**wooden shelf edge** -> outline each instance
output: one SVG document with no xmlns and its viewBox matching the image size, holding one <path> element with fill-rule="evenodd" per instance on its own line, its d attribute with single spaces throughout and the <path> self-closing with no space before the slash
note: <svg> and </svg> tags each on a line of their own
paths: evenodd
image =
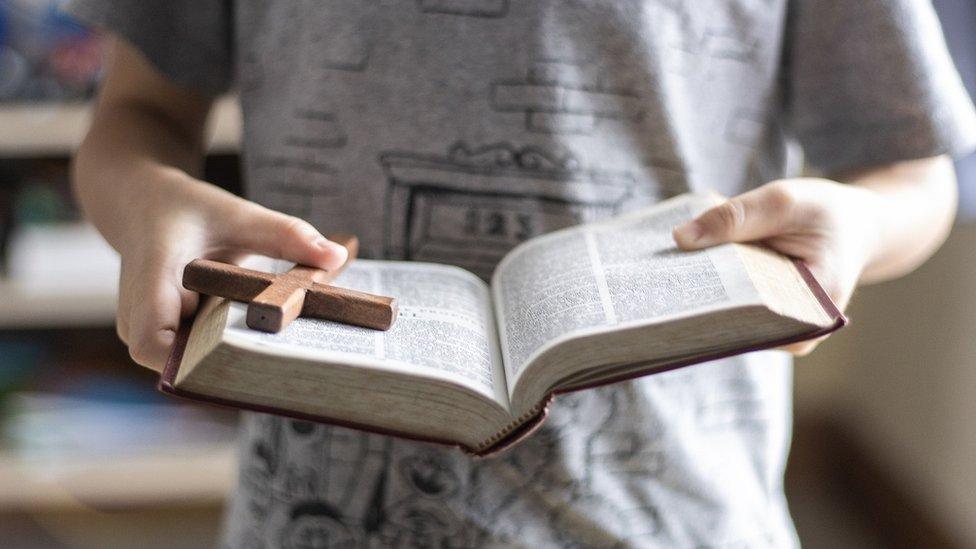
<svg viewBox="0 0 976 549">
<path fill-rule="evenodd" d="M 5 128 L 0 134 L 0 158 L 66 157 L 71 155 L 80 143 L 90 123 L 91 104 L 87 102 L 69 103 L 29 103 L 0 105 L 0 127 Z M 227 153 L 239 150 L 241 132 L 240 109 L 236 98 L 228 96 L 216 100 L 210 122 L 210 151 L 216 153 Z"/>
<path fill-rule="evenodd" d="M 114 292 L 109 294 L 99 292 L 63 294 L 51 294 L 39 295 L 21 292 L 12 284 L 0 282 L 0 302 L 3 306 L 0 310 L 0 330 L 86 327 L 110 327 L 114 325 L 115 319 L 117 298 Z"/>
<path fill-rule="evenodd" d="M 96 509 L 110 509 L 124 507 L 140 507 L 164 504 L 197 504 L 223 501 L 232 491 L 236 477 L 236 454 L 233 445 L 196 448 L 174 448 L 172 453 L 79 459 L 68 463 L 31 460 L 0 452 L 0 512 L 34 510 L 64 507 L 82 507 Z"/>
</svg>

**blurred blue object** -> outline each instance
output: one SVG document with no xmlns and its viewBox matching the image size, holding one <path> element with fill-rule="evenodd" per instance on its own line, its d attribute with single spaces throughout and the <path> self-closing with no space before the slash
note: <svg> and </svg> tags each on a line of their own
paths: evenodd
<svg viewBox="0 0 976 549">
<path fill-rule="evenodd" d="M 163 404 L 172 403 L 172 400 L 156 390 L 154 386 L 142 379 L 119 378 L 118 376 L 90 374 L 75 380 L 68 386 L 59 387 L 58 394 L 94 402 L 122 404 L 150 403 Z"/>
<path fill-rule="evenodd" d="M 976 97 L 976 0 L 934 0 L 933 4 L 939 13 L 949 47 L 957 66 L 971 96 Z M 957 162 L 957 170 L 960 186 L 960 202 L 959 217 L 960 221 L 971 221 L 976 219 L 976 153 Z"/>
<path fill-rule="evenodd" d="M 60 11 L 64 0 L 0 0 L 0 101 L 74 100 L 90 97 L 94 91 L 101 73 L 102 50 L 100 37 Z"/>
<path fill-rule="evenodd" d="M 7 452 L 34 463 L 40 460 L 47 462 L 69 462 L 94 458 L 116 459 L 124 455 L 178 453 L 185 449 L 229 445 L 236 437 L 236 423 L 226 416 L 217 416 L 201 408 L 185 405 L 108 401 L 47 392 L 19 392 L 10 395 L 0 427 L 2 434 L 0 445 Z"/>
</svg>

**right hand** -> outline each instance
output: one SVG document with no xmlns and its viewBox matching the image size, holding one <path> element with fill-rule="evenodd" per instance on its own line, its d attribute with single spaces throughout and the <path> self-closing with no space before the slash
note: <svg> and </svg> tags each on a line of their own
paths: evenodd
<svg viewBox="0 0 976 549">
<path fill-rule="evenodd" d="M 198 295 L 182 287 L 182 270 L 187 263 L 198 257 L 235 263 L 251 252 L 326 269 L 337 268 L 348 256 L 345 248 L 324 238 L 313 226 L 304 220 L 265 208 L 175 170 L 160 169 L 159 181 L 147 182 L 145 193 L 123 213 L 125 228 L 115 245 L 122 259 L 117 318 L 117 333 L 127 345 L 134 362 L 158 371 L 163 368 L 182 318 L 192 314 L 197 307 Z"/>
</svg>

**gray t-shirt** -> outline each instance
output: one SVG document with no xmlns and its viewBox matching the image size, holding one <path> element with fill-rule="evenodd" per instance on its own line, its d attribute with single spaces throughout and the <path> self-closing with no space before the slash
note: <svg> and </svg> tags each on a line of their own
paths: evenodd
<svg viewBox="0 0 976 549">
<path fill-rule="evenodd" d="M 730 195 L 785 175 L 787 142 L 796 138 L 812 167 L 830 171 L 962 151 L 976 142 L 976 118 L 945 50 L 937 21 L 926 1 L 898 0 L 338 0 L 280 2 L 76 0 L 72 11 L 131 40 L 165 75 L 210 96 L 237 87 L 243 105 L 245 186 L 249 199 L 307 219 L 322 230 L 358 233 L 366 256 L 452 262 L 486 275 L 505 251 L 531 235 L 621 212 L 689 190 L 713 189 Z M 257 414 L 245 414 L 239 485 L 229 509 L 226 544 L 233 547 L 444 547 L 524 545 L 530 547 L 783 547 L 797 544 L 781 483 L 790 436 L 791 362 L 783 353 L 765 351 L 558 398 L 545 428 L 495 460 L 475 460 L 451 449 Z"/>
</svg>

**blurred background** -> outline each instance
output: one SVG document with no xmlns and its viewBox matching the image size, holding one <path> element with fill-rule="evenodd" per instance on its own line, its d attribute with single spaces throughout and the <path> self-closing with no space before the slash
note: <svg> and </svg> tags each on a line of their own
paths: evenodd
<svg viewBox="0 0 976 549">
<path fill-rule="evenodd" d="M 68 158 L 85 131 L 91 98 L 103 66 L 103 40 L 58 12 L 59 0 L 0 0 L 0 547 L 211 547 L 218 529 L 224 500 L 234 481 L 234 413 L 177 402 L 154 392 L 155 376 L 131 363 L 113 328 L 118 258 L 80 217 L 68 191 Z M 976 233 L 976 156 L 959 163 L 961 206 L 958 224 L 944 248 L 919 271 L 901 280 L 860 290 L 849 310 L 853 323 L 796 366 L 795 440 L 787 476 L 787 493 L 802 541 L 811 548 L 881 547 L 976 548 Z M 233 97 L 221 100 L 213 116 L 207 179 L 232 190 L 240 188 L 237 160 L 239 114 Z M 972 92 L 976 92 L 976 1 L 935 0 L 957 63 Z"/>
</svg>

